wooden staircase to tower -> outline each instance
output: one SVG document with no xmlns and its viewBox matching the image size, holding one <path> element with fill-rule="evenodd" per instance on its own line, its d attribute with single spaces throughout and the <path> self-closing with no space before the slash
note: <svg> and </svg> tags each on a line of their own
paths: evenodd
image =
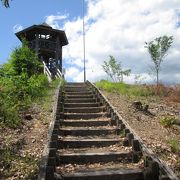
<svg viewBox="0 0 180 180">
<path fill-rule="evenodd" d="M 106 111 L 104 106 L 98 101 L 90 88 L 84 83 L 68 83 L 65 85 L 64 104 L 64 113 L 61 115 L 62 119 L 60 122 L 57 156 L 57 161 L 55 175 L 55 179 L 81 180 L 85 179 L 92 180 L 107 180 L 111 179 L 116 180 L 116 179 L 139 180 L 143 179 L 143 171 L 141 167 L 141 163 L 133 163 L 132 152 L 132 147 L 127 147 L 123 146 L 124 137 L 121 135 L 116 127 L 111 125 L 111 120 Z"/>
</svg>

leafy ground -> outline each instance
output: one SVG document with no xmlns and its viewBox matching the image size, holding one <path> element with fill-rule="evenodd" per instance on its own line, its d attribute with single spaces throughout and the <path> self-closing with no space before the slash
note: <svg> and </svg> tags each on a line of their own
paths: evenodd
<svg viewBox="0 0 180 180">
<path fill-rule="evenodd" d="M 22 114 L 23 119 L 21 125 L 14 129 L 10 128 L 5 125 L 1 124 L 0 129 L 0 135 L 1 133 L 0 140 L 0 179 L 12 180 L 27 179 L 27 180 L 32 179 L 37 179 L 38 166 L 40 161 L 41 156 L 46 140 L 47 133 L 50 121 L 52 120 L 53 104 L 55 100 L 53 97 L 55 91 L 55 87 L 52 87 L 47 96 L 47 98 L 38 103 L 34 103 L 31 107 Z"/>
<path fill-rule="evenodd" d="M 174 89 L 165 87 L 161 87 L 161 93 L 158 97 L 155 92 L 155 87 L 151 86 L 147 86 L 137 85 L 133 86 L 120 83 L 111 83 L 106 81 L 102 81 L 97 83 L 98 86 L 111 103 L 120 114 L 151 149 L 164 161 L 171 167 L 178 176 L 180 176 L 180 126 L 176 124 L 180 121 L 180 96 L 177 96 L 178 92 L 180 95 L 180 90 L 177 85 Z M 144 107 L 147 105 L 149 106 L 148 111 L 140 110 L 131 105 L 135 102 L 141 102 Z"/>
</svg>

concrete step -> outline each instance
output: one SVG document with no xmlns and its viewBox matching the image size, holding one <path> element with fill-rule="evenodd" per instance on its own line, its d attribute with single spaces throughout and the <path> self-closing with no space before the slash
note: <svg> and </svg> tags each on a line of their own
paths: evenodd
<svg viewBox="0 0 180 180">
<path fill-rule="evenodd" d="M 84 113 L 64 113 L 64 119 L 91 119 L 103 117 L 107 117 L 107 113 L 86 113 L 88 114 Z"/>
<path fill-rule="evenodd" d="M 65 99 L 65 104 L 68 103 L 96 103 L 96 99 L 94 98 L 87 99 L 85 98 L 81 98 L 79 99 Z"/>
<path fill-rule="evenodd" d="M 95 136 L 114 134 L 118 131 L 114 128 L 110 129 L 100 128 L 99 129 L 95 128 L 88 129 L 84 128 L 75 128 L 77 129 L 68 128 L 70 129 L 66 128 L 60 128 L 59 133 L 60 136 L 70 136 L 68 135 L 73 136 Z"/>
<path fill-rule="evenodd" d="M 93 98 L 93 95 L 72 95 L 66 94 L 65 97 L 65 99 L 76 99 L 87 98 L 85 99 Z"/>
<path fill-rule="evenodd" d="M 101 152 L 97 153 L 70 153 L 72 154 L 66 153 L 61 153 L 59 154 L 57 159 L 58 159 L 57 165 L 64 164 L 68 164 L 73 163 L 80 164 L 95 163 L 99 163 L 99 162 L 103 163 L 112 162 L 110 161 L 117 162 L 131 162 L 132 160 L 132 153 L 130 152 Z"/>
<path fill-rule="evenodd" d="M 88 126 L 86 127 L 95 126 L 105 126 L 110 124 L 110 121 L 108 120 L 102 120 L 96 119 L 98 120 L 65 120 L 60 122 L 60 125 L 63 126 L 71 126 L 80 127 L 84 127 Z"/>
<path fill-rule="evenodd" d="M 57 173 L 55 175 L 55 179 L 58 180 L 64 179 L 65 180 L 144 180 L 143 174 L 143 170 L 138 168 L 132 169 L 125 168 L 113 169 L 107 169 L 109 168 L 102 170 L 87 170 L 71 173 L 66 173 L 62 175 L 61 175 Z"/>
<path fill-rule="evenodd" d="M 120 143 L 122 144 L 122 140 L 120 139 L 74 139 L 64 138 L 59 140 L 58 141 L 58 147 L 61 148 L 82 148 L 93 147 L 91 146 L 96 147 L 104 147 L 114 145 Z"/>
<path fill-rule="evenodd" d="M 103 106 L 99 107 L 84 107 L 70 108 L 64 108 L 64 112 L 67 113 L 96 113 L 103 112 L 105 108 L 106 107 Z"/>
<path fill-rule="evenodd" d="M 65 103 L 64 106 L 65 108 L 69 108 L 80 107 L 99 107 L 100 105 L 100 103 Z"/>
</svg>

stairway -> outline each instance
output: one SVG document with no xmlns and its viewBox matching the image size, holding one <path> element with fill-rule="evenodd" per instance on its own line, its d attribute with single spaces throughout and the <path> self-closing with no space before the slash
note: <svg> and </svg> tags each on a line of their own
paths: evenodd
<svg viewBox="0 0 180 180">
<path fill-rule="evenodd" d="M 55 179 L 76 180 L 114 180 L 139 180 L 144 179 L 143 176 L 142 162 L 133 163 L 132 154 L 132 147 L 127 147 L 123 146 L 124 138 L 123 134 L 119 134 L 117 127 L 111 125 L 111 120 L 105 108 L 98 100 L 98 99 L 88 85 L 84 83 L 67 83 L 65 86 L 63 117 L 60 122 L 60 126 L 58 136 L 58 145 L 55 175 Z"/>
</svg>

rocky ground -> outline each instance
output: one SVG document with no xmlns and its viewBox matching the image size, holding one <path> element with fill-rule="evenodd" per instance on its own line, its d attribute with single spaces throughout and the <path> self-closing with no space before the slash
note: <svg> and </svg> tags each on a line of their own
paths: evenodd
<svg viewBox="0 0 180 180">
<path fill-rule="evenodd" d="M 179 146 L 180 142 L 180 126 L 174 125 L 168 128 L 163 126 L 159 120 L 168 115 L 173 117 L 180 118 L 180 104 L 176 103 L 167 103 L 162 100 L 158 99 L 139 99 L 132 98 L 122 95 L 115 93 L 110 93 L 105 91 L 101 91 L 107 98 L 119 113 L 128 123 L 142 139 L 153 151 L 155 153 L 172 168 L 177 175 L 180 176 L 180 147 L 175 147 L 179 150 L 178 152 L 173 149 L 169 142 L 173 142 L 173 139 L 179 140 Z M 133 102 L 137 102 L 148 103 L 149 107 L 148 109 L 150 113 L 145 112 L 137 109 L 132 106 Z"/>
<path fill-rule="evenodd" d="M 27 111 L 22 115 L 24 118 L 21 126 L 15 129 L 13 129 L 0 125 L 0 133 L 1 134 L 0 139 L 0 179 L 7 180 L 33 179 L 37 179 L 38 168 L 41 157 L 46 141 L 49 124 L 52 119 L 53 115 L 53 106 L 55 99 L 55 95 L 54 98 L 50 99 L 46 102 L 42 102 L 43 106 L 35 104 Z M 50 92 L 50 97 L 53 97 L 54 91 Z"/>
</svg>

